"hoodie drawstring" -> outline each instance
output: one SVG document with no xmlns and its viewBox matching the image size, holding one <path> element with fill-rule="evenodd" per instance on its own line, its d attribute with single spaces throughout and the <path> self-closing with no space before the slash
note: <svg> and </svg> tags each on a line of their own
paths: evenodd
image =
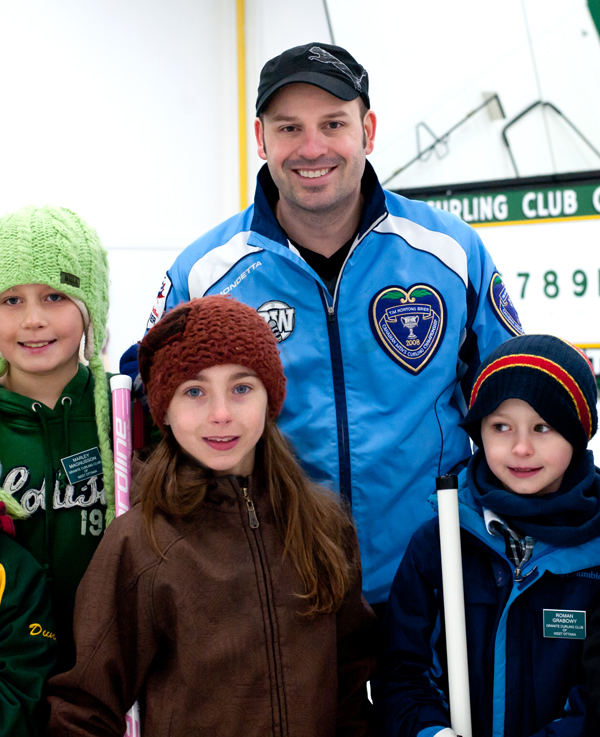
<svg viewBox="0 0 600 737">
<path fill-rule="evenodd" d="M 70 455 L 69 423 L 71 411 L 73 404 L 71 397 L 65 396 L 61 399 L 61 403 L 64 409 L 63 416 L 63 426 L 64 446 L 66 450 L 66 456 Z"/>
<path fill-rule="evenodd" d="M 42 432 L 44 452 L 44 491 L 45 519 L 44 561 L 43 565 L 49 582 L 52 582 L 52 549 L 54 537 L 54 485 L 53 480 L 51 446 L 47 424 L 42 405 L 38 402 L 33 402 L 31 407 L 33 412 L 39 417 L 42 428 Z"/>
</svg>

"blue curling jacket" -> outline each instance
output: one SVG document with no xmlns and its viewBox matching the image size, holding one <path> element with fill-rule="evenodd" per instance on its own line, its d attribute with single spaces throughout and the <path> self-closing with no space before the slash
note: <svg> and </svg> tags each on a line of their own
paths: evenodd
<svg viewBox="0 0 600 737">
<path fill-rule="evenodd" d="M 586 687 L 581 660 L 584 640 L 574 637 L 574 633 L 584 636 L 586 614 L 592 612 L 594 599 L 600 595 L 600 538 L 575 547 L 561 548 L 537 541 L 521 582 L 514 582 L 515 565 L 506 558 L 504 537 L 488 533 L 479 507 L 466 483 L 466 468 L 459 477 L 459 502 L 473 736 L 480 737 L 596 737 L 600 731 Z M 448 690 L 438 518 L 426 522 L 414 535 L 395 578 L 386 610 L 384 645 L 377 674 L 372 681 L 372 691 L 383 737 L 431 737 L 450 724 L 447 699 Z M 563 625 L 568 626 L 567 636 L 547 637 L 561 633 Z"/>
<path fill-rule="evenodd" d="M 350 502 L 360 541 L 365 596 L 372 602 L 385 601 L 396 569 L 412 534 L 432 513 L 426 502 L 439 471 L 446 472 L 471 454 L 467 435 L 457 427 L 466 410 L 463 392 L 469 392 L 473 375 L 483 358 L 499 344 L 521 330 L 518 319 L 490 257 L 475 231 L 453 215 L 384 191 L 368 162 L 362 184 L 364 203 L 361 223 L 332 297 L 316 272 L 303 260 L 278 223 L 271 208 L 279 195 L 265 165 L 259 174 L 254 204 L 201 237 L 180 254 L 165 278 L 147 326 L 151 327 L 165 311 L 191 298 L 224 293 L 254 307 L 271 326 L 277 338 L 287 379 L 287 398 L 278 424 L 292 441 L 306 471 L 316 480 L 338 491 Z"/>
</svg>

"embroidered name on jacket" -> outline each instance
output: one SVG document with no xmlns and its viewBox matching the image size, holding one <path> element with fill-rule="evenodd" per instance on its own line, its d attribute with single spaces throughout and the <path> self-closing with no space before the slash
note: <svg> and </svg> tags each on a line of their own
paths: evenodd
<svg viewBox="0 0 600 737">
<path fill-rule="evenodd" d="M 430 285 L 416 284 L 408 288 L 393 285 L 381 290 L 372 298 L 369 308 L 369 318 L 372 331 L 379 344 L 392 359 L 409 372 L 416 374 L 425 368 L 440 347 L 445 332 L 447 311 L 442 295 Z"/>
<path fill-rule="evenodd" d="M 572 572 L 567 574 L 560 574 L 561 577 L 575 577 L 586 578 L 596 580 L 600 580 L 600 572 L 597 570 L 585 570 L 581 571 Z"/>
<path fill-rule="evenodd" d="M 98 476 L 92 476 L 85 484 L 78 486 L 77 491 L 74 485 L 68 483 L 62 488 L 57 477 L 54 484 L 53 503 L 54 509 L 66 509 L 75 507 L 88 508 L 99 502 L 106 507 L 105 489 L 98 489 Z M 23 490 L 26 486 L 29 479 L 30 473 L 28 468 L 23 466 L 14 468 L 8 472 L 1 487 L 4 492 L 14 495 Z M 25 490 L 20 499 L 20 503 L 24 510 L 31 514 L 41 509 L 45 510 L 45 479 L 40 489 L 30 488 Z"/>
<path fill-rule="evenodd" d="M 226 295 L 238 286 L 241 282 L 244 279 L 255 269 L 262 265 L 261 261 L 257 261 L 253 263 L 245 270 L 234 280 L 219 293 L 222 295 Z"/>
</svg>

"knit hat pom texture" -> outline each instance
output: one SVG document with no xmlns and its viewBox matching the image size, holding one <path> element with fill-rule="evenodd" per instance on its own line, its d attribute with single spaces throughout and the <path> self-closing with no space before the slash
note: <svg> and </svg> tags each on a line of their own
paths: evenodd
<svg viewBox="0 0 600 737">
<path fill-rule="evenodd" d="M 164 316 L 146 335 L 139 347 L 139 368 L 153 418 L 157 425 L 163 429 L 166 412 L 178 386 L 195 377 L 203 370 L 217 365 L 234 364 L 252 369 L 263 383 L 268 395 L 269 416 L 274 419 L 279 415 L 285 398 L 285 379 L 276 340 L 269 326 L 253 308 L 232 298 L 218 295 L 194 299 L 179 306 Z"/>
</svg>

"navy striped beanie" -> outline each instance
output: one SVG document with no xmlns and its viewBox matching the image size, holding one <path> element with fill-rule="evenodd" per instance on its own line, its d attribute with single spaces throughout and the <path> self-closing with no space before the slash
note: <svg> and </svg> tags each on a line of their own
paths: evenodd
<svg viewBox="0 0 600 737">
<path fill-rule="evenodd" d="M 584 451 L 588 442 L 596 432 L 598 424 L 597 405 L 598 391 L 595 377 L 591 364 L 583 352 L 564 340 L 550 335 L 523 335 L 508 340 L 493 351 L 480 367 L 473 386 L 468 413 L 460 426 L 467 432 L 477 445 L 481 447 L 481 420 L 496 410 L 505 399 L 518 398 L 528 403 L 543 419 L 572 445 L 576 453 Z"/>
</svg>

